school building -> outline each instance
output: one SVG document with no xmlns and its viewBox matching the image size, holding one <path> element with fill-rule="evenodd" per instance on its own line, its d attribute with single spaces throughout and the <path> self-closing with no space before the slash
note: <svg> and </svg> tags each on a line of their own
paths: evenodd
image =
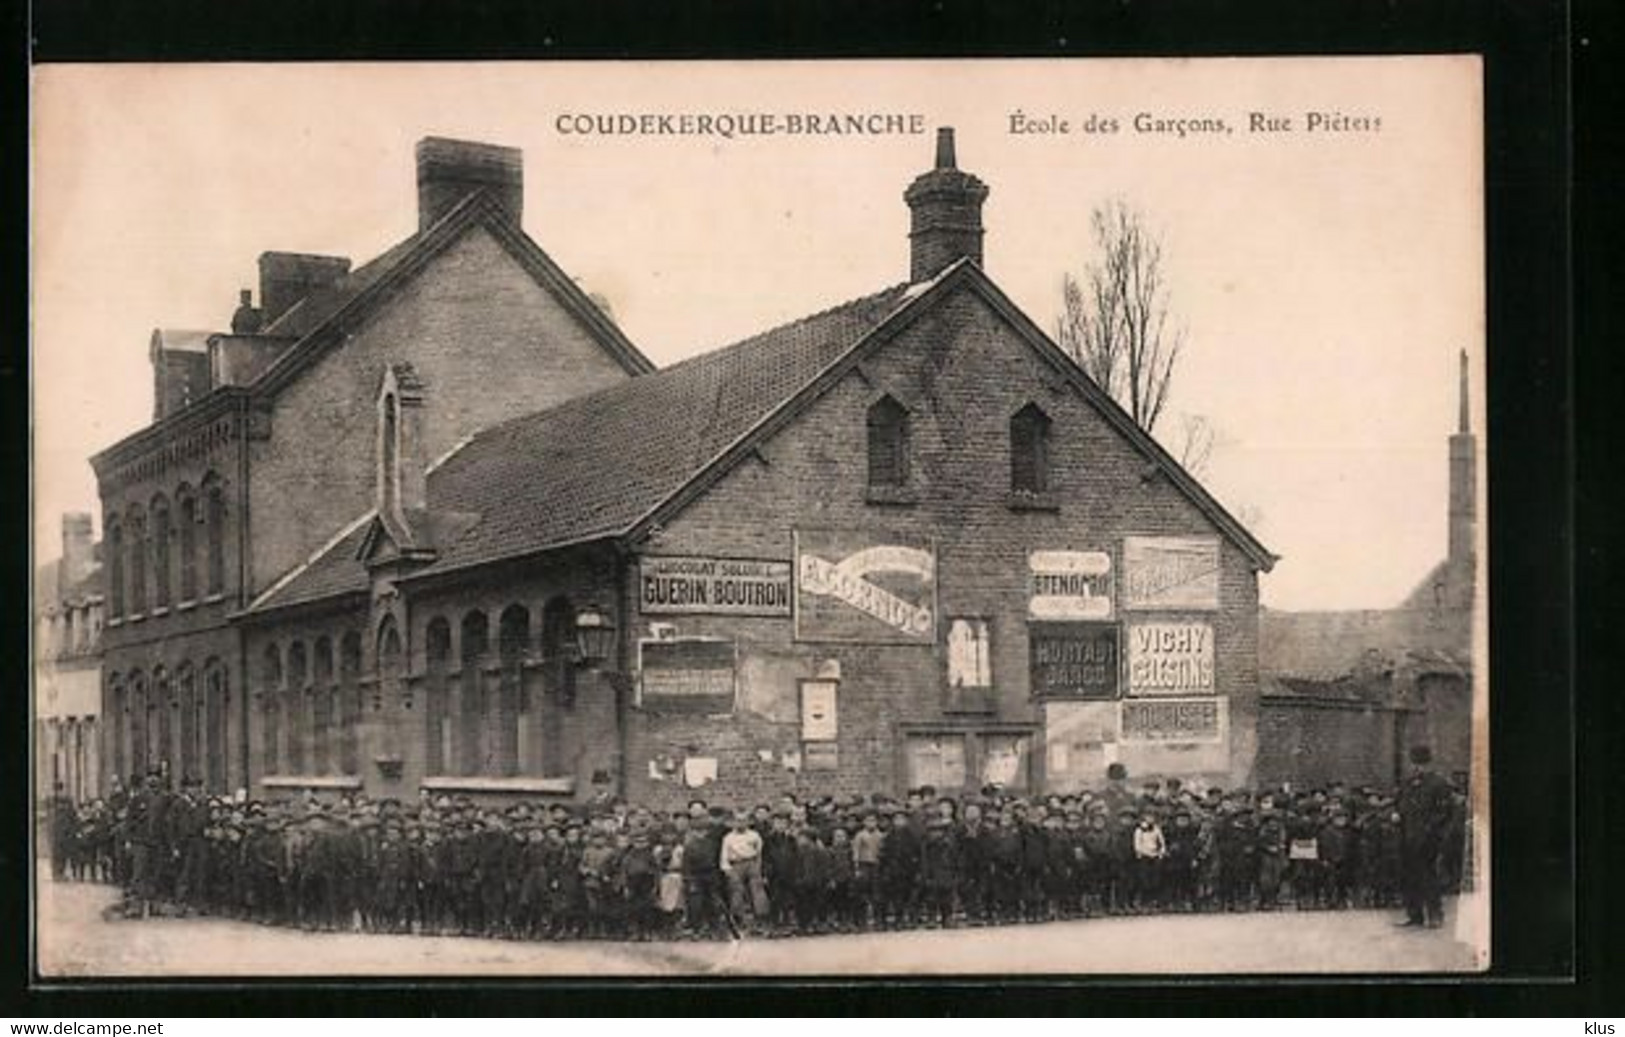
<svg viewBox="0 0 1625 1037">
<path fill-rule="evenodd" d="M 909 262 L 892 285 L 658 371 L 521 227 L 522 157 L 515 149 L 431 137 L 419 143 L 417 231 L 370 263 L 278 252 L 261 255 L 259 305 L 246 290 L 227 333 L 154 333 L 155 422 L 97 456 L 110 578 L 103 689 L 109 775 L 166 767 L 221 791 L 473 795 L 747 803 L 784 792 L 811 795 L 986 785 L 1046 792 L 1096 785 L 1114 760 L 1134 773 L 1242 782 L 1254 774 L 1260 701 L 1258 575 L 1276 559 L 1009 300 L 982 262 L 984 182 L 958 167 L 952 130 L 940 131 L 933 165 L 905 186 Z"/>
</svg>

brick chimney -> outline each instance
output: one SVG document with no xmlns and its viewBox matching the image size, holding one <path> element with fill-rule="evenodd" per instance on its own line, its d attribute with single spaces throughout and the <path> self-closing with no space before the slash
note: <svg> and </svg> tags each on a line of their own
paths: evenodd
<svg viewBox="0 0 1625 1037">
<path fill-rule="evenodd" d="M 1459 400 L 1458 431 L 1449 438 L 1449 515 L 1448 558 L 1452 563 L 1470 568 L 1475 555 L 1476 495 L 1476 438 L 1470 430 L 1468 362 L 1466 351 L 1461 350 L 1459 360 Z"/>
<path fill-rule="evenodd" d="M 65 596 L 66 590 L 79 582 L 90 574 L 95 564 L 92 517 L 89 513 L 72 512 L 62 515 L 62 560 L 58 570 L 59 596 Z"/>
<path fill-rule="evenodd" d="M 480 190 L 489 191 L 517 224 L 521 222 L 523 185 L 522 152 L 517 148 L 428 136 L 417 143 L 416 151 L 420 233 L 434 224 L 468 195 Z"/>
<path fill-rule="evenodd" d="M 261 316 L 262 325 L 269 325 L 310 294 L 334 284 L 349 272 L 350 260 L 344 257 L 269 251 L 259 256 Z"/>
<path fill-rule="evenodd" d="M 911 211 L 910 252 L 910 281 L 916 283 L 930 279 L 964 256 L 981 265 L 983 257 L 982 207 L 990 190 L 979 178 L 957 169 L 953 128 L 943 127 L 938 130 L 935 167 L 915 179 L 905 192 L 904 198 Z"/>
</svg>

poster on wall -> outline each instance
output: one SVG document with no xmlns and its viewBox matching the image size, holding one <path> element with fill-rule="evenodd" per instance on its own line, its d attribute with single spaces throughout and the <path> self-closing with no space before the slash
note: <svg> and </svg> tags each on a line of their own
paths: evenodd
<svg viewBox="0 0 1625 1037">
<path fill-rule="evenodd" d="M 1214 743 L 1222 740 L 1226 729 L 1228 699 L 1223 698 L 1199 698 L 1193 699 L 1141 700 L 1124 700 L 1121 710 L 1121 741 L 1126 742 L 1153 743 Z"/>
<path fill-rule="evenodd" d="M 928 645 L 935 642 L 936 612 L 936 558 L 932 539 L 915 535 L 847 530 L 796 530 L 795 638 L 801 641 Z"/>
<path fill-rule="evenodd" d="M 1101 778 L 1108 762 L 1107 751 L 1115 748 L 1118 740 L 1119 708 L 1117 702 L 1054 701 L 1044 704 L 1043 711 L 1046 779 L 1054 789 L 1071 789 Z"/>
<path fill-rule="evenodd" d="M 833 742 L 837 736 L 837 699 L 838 683 L 830 680 L 805 680 L 800 683 L 802 715 L 802 742 Z"/>
<path fill-rule="evenodd" d="M 646 556 L 639 561 L 639 604 L 645 615 L 685 615 L 702 614 L 783 617 L 791 616 L 791 564 L 786 561 L 684 556 Z"/>
<path fill-rule="evenodd" d="M 639 645 L 639 705 L 645 711 L 659 713 L 717 714 L 732 712 L 736 687 L 736 654 L 734 641 L 721 639 L 677 638 L 641 641 Z"/>
<path fill-rule="evenodd" d="M 1135 623 L 1128 626 L 1128 692 L 1130 696 L 1176 696 L 1215 693 L 1213 627 L 1206 622 L 1169 622 L 1165 623 Z"/>
<path fill-rule="evenodd" d="M 1108 623 L 1035 623 L 1029 624 L 1029 649 L 1031 688 L 1033 696 L 1048 698 L 1116 699 L 1119 691 L 1120 662 L 1118 626 Z"/>
<path fill-rule="evenodd" d="M 1123 563 L 1123 608 L 1139 610 L 1217 610 L 1219 606 L 1219 542 L 1217 537 L 1155 537 L 1129 536 L 1124 538 Z"/>
<path fill-rule="evenodd" d="M 1041 550 L 1029 553 L 1029 614 L 1031 618 L 1043 620 L 1104 620 L 1112 617 L 1111 557 L 1103 551 Z"/>
</svg>

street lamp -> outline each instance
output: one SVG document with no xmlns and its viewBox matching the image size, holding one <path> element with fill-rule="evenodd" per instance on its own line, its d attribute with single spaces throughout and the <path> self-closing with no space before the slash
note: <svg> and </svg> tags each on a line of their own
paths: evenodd
<svg viewBox="0 0 1625 1037">
<path fill-rule="evenodd" d="M 585 605 L 578 610 L 575 617 L 576 653 L 578 663 L 584 667 L 591 668 L 598 666 L 610 658 L 614 648 L 615 627 L 609 617 L 595 605 Z"/>
</svg>

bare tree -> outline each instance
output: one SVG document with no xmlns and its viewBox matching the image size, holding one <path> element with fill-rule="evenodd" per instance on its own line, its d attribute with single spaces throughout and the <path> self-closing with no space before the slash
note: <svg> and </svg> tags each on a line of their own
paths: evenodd
<svg viewBox="0 0 1625 1037">
<path fill-rule="evenodd" d="M 1063 308 L 1057 324 L 1057 339 L 1099 386 L 1121 404 L 1141 427 L 1152 432 L 1163 410 L 1185 334 L 1170 318 L 1170 291 L 1163 277 L 1161 240 L 1139 212 L 1117 199 L 1095 209 L 1090 222 L 1097 255 L 1086 266 L 1081 280 L 1067 273 L 1063 281 Z"/>
<path fill-rule="evenodd" d="M 1181 437 L 1176 456 L 1181 466 L 1194 477 L 1201 478 L 1206 475 L 1212 458 L 1217 439 L 1216 427 L 1210 419 L 1203 415 L 1195 414 L 1186 414 L 1181 416 Z"/>
</svg>

